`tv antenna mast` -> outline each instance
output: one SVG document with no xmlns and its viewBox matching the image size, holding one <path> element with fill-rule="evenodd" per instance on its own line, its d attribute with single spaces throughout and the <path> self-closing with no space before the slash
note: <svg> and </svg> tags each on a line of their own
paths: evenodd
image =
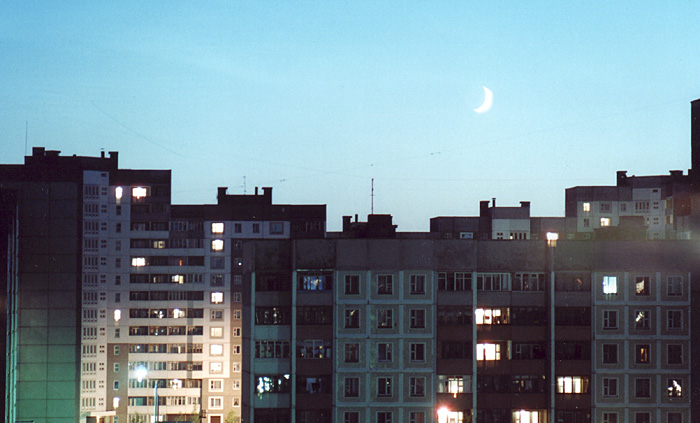
<svg viewBox="0 0 700 423">
<path fill-rule="evenodd" d="M 374 178 L 372 178 L 371 181 L 371 214 L 374 214 Z"/>
</svg>

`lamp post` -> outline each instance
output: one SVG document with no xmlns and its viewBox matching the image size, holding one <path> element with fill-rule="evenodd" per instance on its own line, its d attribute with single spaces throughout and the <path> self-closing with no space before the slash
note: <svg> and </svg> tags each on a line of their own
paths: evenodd
<svg viewBox="0 0 700 423">
<path fill-rule="evenodd" d="M 158 422 L 159 410 L 158 387 L 158 383 L 156 380 L 154 383 L 154 416 L 153 421 L 154 423 Z M 136 370 L 136 374 L 138 382 L 142 382 L 145 377 L 146 377 L 148 372 L 146 368 L 142 367 L 138 367 Z"/>
</svg>

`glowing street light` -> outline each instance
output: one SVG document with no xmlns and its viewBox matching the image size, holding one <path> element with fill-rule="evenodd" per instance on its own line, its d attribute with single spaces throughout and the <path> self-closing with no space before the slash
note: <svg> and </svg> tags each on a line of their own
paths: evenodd
<svg viewBox="0 0 700 423">
<path fill-rule="evenodd" d="M 154 380 L 154 416 L 153 421 L 154 423 L 159 421 L 159 410 L 158 387 L 158 382 Z M 138 367 L 136 370 L 136 376 L 139 383 L 147 376 L 148 372 L 145 367 Z"/>
</svg>

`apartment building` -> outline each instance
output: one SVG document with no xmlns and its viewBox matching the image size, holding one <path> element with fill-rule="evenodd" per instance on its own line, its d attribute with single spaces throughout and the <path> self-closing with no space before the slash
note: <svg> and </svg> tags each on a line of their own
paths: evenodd
<svg viewBox="0 0 700 423">
<path fill-rule="evenodd" d="M 155 413 L 160 421 L 182 420 L 221 423 L 228 417 L 240 417 L 241 381 L 241 267 L 242 239 L 324 238 L 325 234 L 325 206 L 273 205 L 271 187 L 251 195 L 227 195 L 225 187 L 218 190 L 217 205 L 171 205 L 170 171 L 119 169 L 117 152 L 101 157 L 62 157 L 58 152 L 35 148 L 23 165 L 0 166 L 0 197 L 3 201 L 2 236 L 10 242 L 2 255 L 8 264 L 7 293 L 7 360 L 5 394 L 6 421 L 136 423 L 151 421 Z"/>
<path fill-rule="evenodd" d="M 244 243 L 243 372 L 243 418 L 254 422 L 393 422 L 488 423 L 691 422 L 691 355 L 691 278 L 698 273 L 692 245 L 685 241 L 621 241 L 444 239 L 440 234 L 358 231 L 356 221 L 347 232 L 332 234 L 325 240 L 248 241 Z"/>
</svg>

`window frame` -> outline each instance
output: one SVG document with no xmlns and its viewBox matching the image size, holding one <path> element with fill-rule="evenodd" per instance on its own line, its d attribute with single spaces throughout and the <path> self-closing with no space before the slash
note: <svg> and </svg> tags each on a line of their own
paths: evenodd
<svg viewBox="0 0 700 423">
<path fill-rule="evenodd" d="M 602 364 L 619 364 L 619 348 L 618 344 L 612 343 L 613 344 L 607 343 L 608 344 L 603 343 L 602 346 L 602 358 L 601 360 Z M 613 353 L 614 349 L 614 357 L 612 357 Z"/>
<path fill-rule="evenodd" d="M 423 274 L 412 274 L 409 276 L 410 286 L 409 291 L 410 295 L 425 295 L 426 291 L 425 288 L 425 284 L 426 276 Z"/>
<path fill-rule="evenodd" d="M 377 377 L 377 397 L 382 398 L 387 398 L 393 396 L 393 377 L 389 376 L 385 376 L 381 377 Z"/>
<path fill-rule="evenodd" d="M 393 295 L 393 274 L 377 274 L 377 295 Z"/>
</svg>

